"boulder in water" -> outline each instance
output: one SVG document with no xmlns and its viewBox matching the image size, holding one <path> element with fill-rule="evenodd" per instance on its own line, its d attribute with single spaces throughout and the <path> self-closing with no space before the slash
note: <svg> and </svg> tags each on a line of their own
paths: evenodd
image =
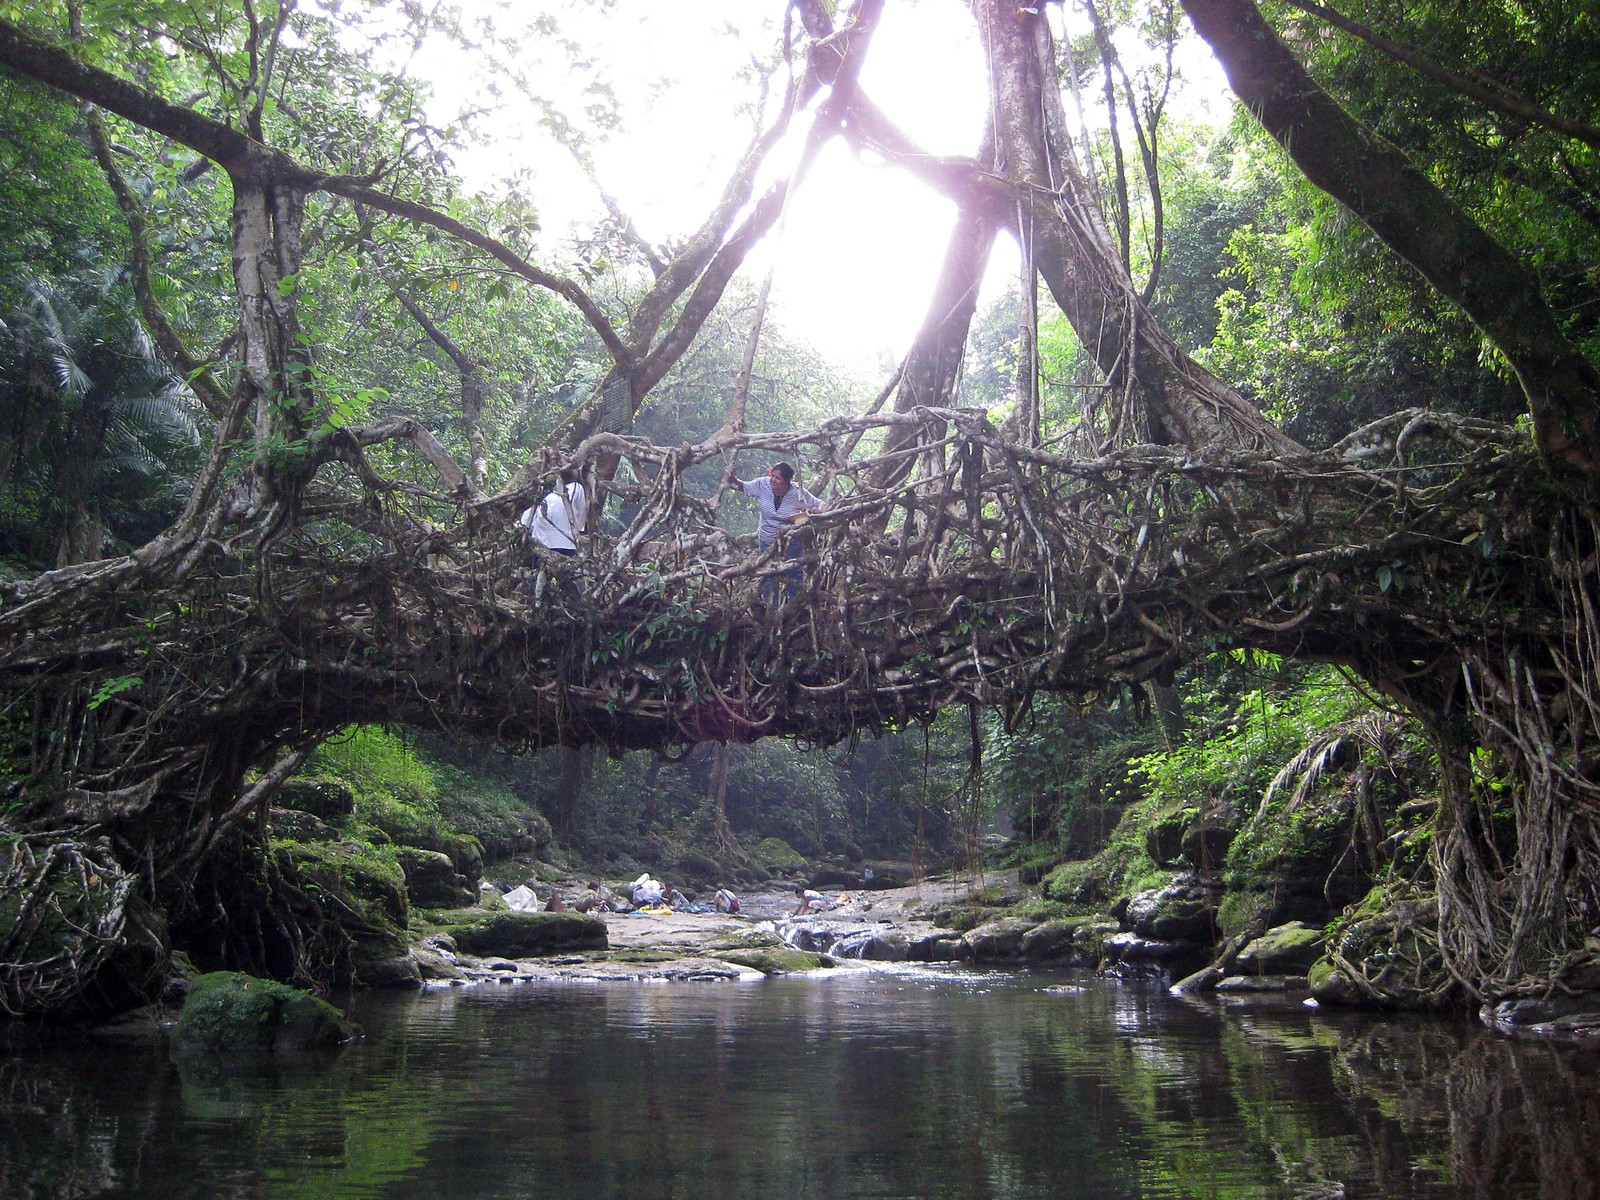
<svg viewBox="0 0 1600 1200">
<path fill-rule="evenodd" d="M 1236 963 L 1238 973 L 1244 975 L 1277 975 L 1298 976 L 1307 974 L 1313 964 L 1322 956 L 1325 940 L 1322 931 L 1297 921 L 1275 927 L 1247 944 L 1239 954 Z"/>
<path fill-rule="evenodd" d="M 1006 917 L 980 926 L 968 932 L 963 939 L 969 957 L 976 962 L 994 962 L 1015 961 L 1023 958 L 1022 945 L 1024 937 L 1041 923 L 1038 919 L 1026 917 Z"/>
<path fill-rule="evenodd" d="M 217 972 L 198 977 L 193 982 L 173 1033 L 179 1050 L 186 1053 L 258 1051 L 285 1052 L 333 1048 L 358 1038 L 361 1032 L 334 1007 L 310 993 L 279 983 L 234 972 Z"/>
</svg>

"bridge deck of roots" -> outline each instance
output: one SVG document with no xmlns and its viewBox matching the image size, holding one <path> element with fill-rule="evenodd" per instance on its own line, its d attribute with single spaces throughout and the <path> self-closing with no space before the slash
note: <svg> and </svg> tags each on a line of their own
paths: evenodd
<svg viewBox="0 0 1600 1200">
<path fill-rule="evenodd" d="M 507 523 L 443 533 L 387 494 L 360 539 L 346 525 L 312 520 L 271 554 L 271 574 L 243 572 L 268 621 L 215 630 L 235 654 L 249 647 L 284 669 L 271 698 L 300 705 L 305 720 L 415 719 L 520 744 L 596 740 L 627 747 L 784 734 L 823 743 L 930 714 L 953 701 L 1016 706 L 1041 689 L 1092 692 L 1112 682 L 1158 676 L 1205 648 L 1240 644 L 1405 669 L 1474 630 L 1508 597 L 1473 585 L 1491 562 L 1474 536 L 1487 528 L 1489 499 L 1508 488 L 1527 460 L 1486 427 L 1405 415 L 1320 460 L 1293 462 L 1247 454 L 1207 456 L 1146 445 L 1091 457 L 1015 444 L 973 410 L 920 411 L 894 420 L 923 434 L 904 451 L 852 460 L 845 453 L 875 421 L 844 421 L 804 434 L 751 437 L 707 447 L 662 448 L 611 435 L 588 444 L 581 465 L 620 456 L 636 481 L 609 487 L 625 517 L 586 537 L 579 556 L 532 571 Z M 781 583 L 793 564 L 718 526 L 717 503 L 693 496 L 684 478 L 696 465 L 741 447 L 800 459 L 806 483 L 829 507 L 800 531 L 802 583 L 786 603 L 762 603 L 762 581 Z M 1425 463 L 1414 456 L 1424 433 L 1433 435 Z M 230 602 L 244 618 L 252 603 L 238 594 Z"/>
</svg>

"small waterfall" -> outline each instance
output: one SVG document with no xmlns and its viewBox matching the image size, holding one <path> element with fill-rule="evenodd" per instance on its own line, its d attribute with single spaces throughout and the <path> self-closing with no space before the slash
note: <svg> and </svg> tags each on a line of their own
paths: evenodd
<svg viewBox="0 0 1600 1200">
<path fill-rule="evenodd" d="M 836 959 L 888 962 L 903 962 L 912 957 L 905 936 L 875 927 L 843 926 L 836 924 L 811 924 L 785 923 L 779 926 L 779 935 L 785 943 L 796 949 L 827 954 Z"/>
</svg>

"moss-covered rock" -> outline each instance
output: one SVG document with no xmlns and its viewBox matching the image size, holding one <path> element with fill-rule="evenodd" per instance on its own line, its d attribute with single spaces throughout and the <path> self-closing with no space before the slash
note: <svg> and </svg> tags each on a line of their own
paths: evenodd
<svg viewBox="0 0 1600 1200">
<path fill-rule="evenodd" d="M 394 847 L 375 847 L 363 842 L 342 840 L 328 843 L 273 842 L 273 855 L 284 886 L 296 895 L 289 905 L 310 933 L 320 926 L 333 926 L 343 934 L 343 962 L 328 981 L 376 987 L 409 986 L 421 981 L 410 958 L 406 929 L 411 911 Z"/>
<path fill-rule="evenodd" d="M 1210 942 L 1215 939 L 1217 928 L 1215 909 L 1210 896 L 1191 876 L 1177 875 L 1163 886 L 1138 893 L 1130 898 L 1125 910 L 1124 920 L 1131 930 L 1143 938 L 1164 941 L 1193 942 Z"/>
<path fill-rule="evenodd" d="M 1373 1007 L 1374 1003 L 1331 958 L 1322 958 L 1312 965 L 1308 973 L 1308 983 L 1312 996 L 1320 1003 L 1332 1006 L 1355 1007 Z"/>
<path fill-rule="evenodd" d="M 176 1048 L 185 1053 L 256 1051 L 284 1052 L 332 1048 L 355 1039 L 360 1033 L 339 1011 L 312 994 L 282 984 L 232 972 L 216 972 L 194 979 L 174 1030 Z"/>
<path fill-rule="evenodd" d="M 1184 835 L 1195 810 L 1176 803 L 1146 813 L 1143 834 L 1145 852 L 1158 867 L 1168 867 L 1176 864 L 1182 856 Z"/>
<path fill-rule="evenodd" d="M 1023 938 L 1041 923 L 1035 918 L 1013 916 L 990 922 L 967 932 L 963 938 L 966 956 L 978 963 L 1016 961 L 1022 957 Z"/>
<path fill-rule="evenodd" d="M 1100 959 L 1104 939 L 1118 931 L 1118 923 L 1108 917 L 1088 915 L 1048 919 L 1028 930 L 1021 939 L 1019 951 L 1022 960 L 1031 964 L 1062 963 L 1078 966 L 1096 966 Z"/>
<path fill-rule="evenodd" d="M 805 867 L 807 861 L 786 842 L 777 837 L 768 837 L 757 842 L 751 850 L 752 857 L 763 867 L 773 874 L 799 870 Z"/>
<path fill-rule="evenodd" d="M 322 906 L 336 915 L 340 905 L 352 907 L 363 923 L 403 929 L 410 917 L 404 874 L 392 849 L 346 839 L 328 843 L 273 842 L 273 851 L 280 871 L 308 887 L 314 898 L 330 901 Z"/>
<path fill-rule="evenodd" d="M 711 955 L 719 960 L 760 971 L 766 975 L 779 975 L 814 970 L 830 966 L 831 962 L 821 954 L 782 947 L 769 947 L 734 950 L 714 950 Z"/>
<path fill-rule="evenodd" d="M 1347 905 L 1359 899 L 1373 881 L 1361 868 L 1362 856 L 1349 854 L 1355 805 L 1343 792 L 1334 792 L 1286 813 L 1273 812 L 1270 818 L 1246 823 L 1232 840 L 1222 874 L 1223 883 L 1231 892 L 1256 895 L 1265 918 L 1273 924 L 1299 920 L 1315 925 L 1325 924 Z"/>
<path fill-rule="evenodd" d="M 1260 927 L 1266 925 L 1275 900 L 1270 893 L 1252 890 L 1248 891 L 1226 891 L 1218 903 L 1217 918 L 1220 936 L 1225 940 L 1233 938 L 1253 926 Z"/>
<path fill-rule="evenodd" d="M 395 805 L 376 808 L 366 814 L 366 829 L 383 833 L 384 839 L 396 845 L 444 854 L 450 859 L 457 873 L 465 876 L 474 890 L 483 877 L 483 846 L 475 836 L 439 826 L 436 821 L 430 821 L 416 811 Z"/>
<path fill-rule="evenodd" d="M 412 904 L 426 908 L 451 908 L 471 906 L 478 898 L 477 892 L 470 886 L 467 879 L 457 871 L 450 857 L 441 852 L 400 845 L 396 850 L 397 859 L 404 874 L 407 897 Z"/>
<path fill-rule="evenodd" d="M 302 812 L 325 821 L 334 821 L 355 812 L 355 799 L 351 788 L 339 779 L 316 777 L 298 777 L 284 782 L 273 797 L 274 807 Z"/>
<path fill-rule="evenodd" d="M 1201 810 L 1184 828 L 1181 839 L 1181 857 L 1196 872 L 1209 875 L 1222 869 L 1230 846 L 1243 823 L 1243 815 L 1237 805 L 1227 802 L 1214 802 L 1203 806 Z"/>
<path fill-rule="evenodd" d="M 931 905 L 914 910 L 915 915 L 925 918 L 931 923 L 963 934 L 1000 919 L 1006 915 L 1004 910 L 980 904 L 958 904 L 954 905 Z"/>
<path fill-rule="evenodd" d="M 1307 974 L 1312 966 L 1322 956 L 1325 939 L 1322 931 L 1299 922 L 1292 922 L 1268 930 L 1266 934 L 1248 943 L 1237 957 L 1236 965 L 1240 973 L 1250 975 L 1278 975 L 1295 976 Z"/>
<path fill-rule="evenodd" d="M 297 809 L 273 807 L 268 812 L 268 828 L 272 837 L 302 842 L 327 842 L 339 840 L 343 835 L 330 823 L 314 815 Z"/>
<path fill-rule="evenodd" d="M 439 931 L 447 933 L 462 952 L 482 957 L 527 958 L 579 951 L 604 950 L 609 945 L 604 919 L 573 913 L 461 910 L 444 913 L 430 913 L 429 918 Z"/>
<path fill-rule="evenodd" d="M 675 868 L 678 879 L 689 885 L 704 887 L 709 886 L 721 877 L 721 868 L 717 862 L 704 853 L 694 849 L 685 849 L 676 857 Z"/>
</svg>

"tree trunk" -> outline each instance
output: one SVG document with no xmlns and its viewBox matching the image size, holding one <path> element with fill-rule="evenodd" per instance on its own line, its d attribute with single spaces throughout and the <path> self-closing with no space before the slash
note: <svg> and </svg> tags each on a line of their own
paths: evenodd
<svg viewBox="0 0 1600 1200">
<path fill-rule="evenodd" d="M 1352 119 L 1311 77 L 1265 21 L 1253 0 L 1183 0 L 1184 9 L 1226 70 L 1232 90 L 1312 182 L 1356 214 L 1386 244 L 1466 312 L 1514 368 L 1527 398 L 1539 447 L 1551 462 L 1593 478 L 1600 437 L 1600 374 L 1562 332 L 1530 272 L 1403 156 L 1398 148 Z"/>
<path fill-rule="evenodd" d="M 1262 418 L 1255 408 L 1184 354 L 1156 323 L 1139 294 L 1098 208 L 1098 200 L 1077 164 L 1060 99 L 1052 37 L 1042 7 L 1019 8 L 1014 0 L 973 0 L 990 67 L 1001 169 L 1016 191 L 1016 225 L 1031 239 L 1035 264 L 1088 354 L 1097 362 L 1119 404 L 1108 424 L 1112 437 L 1202 448 L 1256 447 L 1288 455 L 1304 453 L 1300 446 Z"/>
</svg>

